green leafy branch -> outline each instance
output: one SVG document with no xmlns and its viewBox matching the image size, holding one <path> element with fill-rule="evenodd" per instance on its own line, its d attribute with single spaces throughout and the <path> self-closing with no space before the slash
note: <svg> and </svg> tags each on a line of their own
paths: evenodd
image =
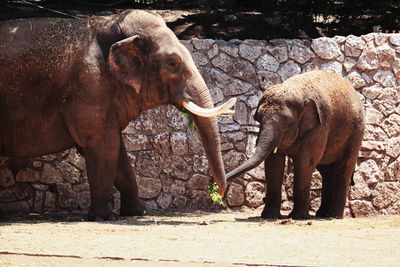
<svg viewBox="0 0 400 267">
<path fill-rule="evenodd" d="M 195 122 L 194 121 L 187 110 L 186 109 L 182 107 L 180 111 L 182 115 L 188 119 L 188 128 L 192 131 L 194 131 L 196 128 Z M 199 137 L 196 135 L 195 134 L 194 138 L 197 144 L 198 142 L 199 144 L 200 140 Z"/>
<path fill-rule="evenodd" d="M 218 186 L 214 181 L 212 184 L 207 187 L 207 194 L 212 200 L 212 201 L 217 203 L 221 205 L 223 205 L 222 196 L 217 192 L 218 188 Z"/>
<path fill-rule="evenodd" d="M 192 130 L 195 128 L 195 124 L 193 120 L 189 114 L 189 113 L 186 109 L 182 107 L 181 110 L 180 109 L 182 115 L 188 119 L 188 127 L 191 131 Z"/>
</svg>

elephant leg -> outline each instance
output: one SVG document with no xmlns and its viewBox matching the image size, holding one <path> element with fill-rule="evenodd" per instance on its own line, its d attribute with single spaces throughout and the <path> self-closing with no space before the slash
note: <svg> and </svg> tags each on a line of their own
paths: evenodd
<svg viewBox="0 0 400 267">
<path fill-rule="evenodd" d="M 293 198 L 294 206 L 292 211 L 288 216 L 295 219 L 306 219 L 310 217 L 309 213 L 310 195 L 312 173 L 316 168 L 322 157 L 327 137 L 327 130 L 322 128 L 319 130 L 315 130 L 304 138 L 302 144 L 298 147 L 297 152 L 293 157 L 294 171 L 294 183 Z"/>
<path fill-rule="evenodd" d="M 322 177 L 322 188 L 321 199 L 321 203 L 320 207 L 316 213 L 317 217 L 327 217 L 328 212 L 332 197 L 332 190 L 333 184 L 332 186 L 333 178 L 333 166 L 334 165 L 331 164 L 327 165 L 318 165 L 317 168 L 320 173 Z"/>
<path fill-rule="evenodd" d="M 116 177 L 115 181 L 115 185 L 120 192 L 121 196 L 120 216 L 141 216 L 146 214 L 145 208 L 138 195 L 138 188 L 136 180 L 135 174 L 129 161 L 125 147 L 125 146 L 121 137 L 120 142 L 120 150 L 119 155 L 118 168 Z"/>
<path fill-rule="evenodd" d="M 330 202 L 329 209 L 327 215 L 328 217 L 339 218 L 343 218 L 344 209 L 346 203 L 348 190 L 354 170 L 355 165 L 357 160 L 357 154 L 350 157 L 342 159 L 334 164 L 334 168 L 333 173 L 334 175 L 332 179 L 332 196 Z"/>
<path fill-rule="evenodd" d="M 103 220 L 111 220 L 116 219 L 115 213 L 114 215 L 109 204 L 113 187 L 119 155 L 119 132 L 107 135 L 107 138 L 92 138 L 88 143 L 87 147 L 82 149 L 86 159 L 88 180 L 89 180 L 91 196 L 91 207 L 87 218 L 92 221 Z"/>
<path fill-rule="evenodd" d="M 275 152 L 277 153 L 271 153 L 265 161 L 265 175 L 267 186 L 265 201 L 265 206 L 262 212 L 261 217 L 266 218 L 281 218 L 280 208 L 281 204 L 281 194 L 285 163 L 285 154 L 280 151 Z"/>
<path fill-rule="evenodd" d="M 323 152 L 319 149 L 309 149 L 314 147 L 306 144 L 308 143 L 303 143 L 304 147 L 299 149 L 303 152 L 298 154 L 293 158 L 294 168 L 294 183 L 293 198 L 294 206 L 292 211 L 288 216 L 295 219 L 308 219 L 310 215 L 309 214 L 309 206 L 311 182 L 312 174 L 315 169 L 320 158 Z M 314 140 L 310 138 L 309 140 Z"/>
</svg>

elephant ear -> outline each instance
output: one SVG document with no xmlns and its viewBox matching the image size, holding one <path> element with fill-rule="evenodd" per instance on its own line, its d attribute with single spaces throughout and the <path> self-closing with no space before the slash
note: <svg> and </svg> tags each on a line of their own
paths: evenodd
<svg viewBox="0 0 400 267">
<path fill-rule="evenodd" d="M 108 60 L 108 66 L 111 73 L 120 81 L 132 87 L 139 93 L 142 85 L 142 75 L 144 71 L 144 62 L 143 55 L 145 50 L 143 47 L 145 46 L 143 38 L 137 35 L 135 35 L 117 42 L 112 45 L 110 49 Z"/>
<path fill-rule="evenodd" d="M 254 115 L 254 120 L 260 123 L 262 119 L 260 113 L 260 107 L 265 101 L 266 97 L 264 95 L 260 100 L 256 109 L 256 111 Z"/>
<path fill-rule="evenodd" d="M 321 112 L 317 104 L 313 99 L 307 98 L 304 102 L 304 109 L 301 115 L 299 126 L 299 137 L 302 138 L 310 132 L 311 130 L 320 125 L 322 125 Z"/>
</svg>

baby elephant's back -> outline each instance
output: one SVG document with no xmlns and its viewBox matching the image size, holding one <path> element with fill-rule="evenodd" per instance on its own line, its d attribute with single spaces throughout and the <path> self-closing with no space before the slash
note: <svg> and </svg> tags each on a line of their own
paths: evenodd
<svg viewBox="0 0 400 267">
<path fill-rule="evenodd" d="M 321 104 L 321 111 L 323 116 L 333 124 L 338 124 L 343 126 L 347 122 L 351 124 L 357 123 L 364 124 L 364 109 L 359 95 L 349 82 L 336 74 L 320 70 L 316 70 L 296 76 L 291 79 L 287 80 L 287 82 L 294 83 L 301 86 L 298 86 L 303 92 L 305 98 L 309 97 Z M 333 125 L 331 126 L 335 127 L 337 126 Z"/>
<path fill-rule="evenodd" d="M 365 122 L 364 108 L 359 95 L 349 82 L 348 82 L 341 77 L 335 74 L 322 71 L 314 71 L 306 75 L 305 81 L 309 79 L 312 89 L 306 89 L 315 94 L 313 97 L 320 100 L 321 115 L 322 123 L 327 130 L 327 139 L 324 156 L 321 161 L 329 162 L 339 157 L 343 157 L 348 151 L 358 151 L 364 134 Z"/>
</svg>

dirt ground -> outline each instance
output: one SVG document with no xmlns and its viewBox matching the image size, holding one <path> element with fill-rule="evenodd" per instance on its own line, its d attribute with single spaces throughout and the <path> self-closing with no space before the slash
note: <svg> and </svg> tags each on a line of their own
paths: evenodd
<svg viewBox="0 0 400 267">
<path fill-rule="evenodd" d="M 393 216 L 366 218 L 346 218 L 342 220 L 320 220 L 314 219 L 305 221 L 277 220 L 266 221 L 259 218 L 260 210 L 247 210 L 239 212 L 227 211 L 216 213 L 203 212 L 185 213 L 156 213 L 141 217 L 128 217 L 112 222 L 82 222 L 80 215 L 53 215 L 46 217 L 32 215 L 28 218 L 13 218 L 0 222 L 0 266 L 7 266 L 129 266 L 398 266 L 400 259 L 400 216 Z"/>
</svg>

